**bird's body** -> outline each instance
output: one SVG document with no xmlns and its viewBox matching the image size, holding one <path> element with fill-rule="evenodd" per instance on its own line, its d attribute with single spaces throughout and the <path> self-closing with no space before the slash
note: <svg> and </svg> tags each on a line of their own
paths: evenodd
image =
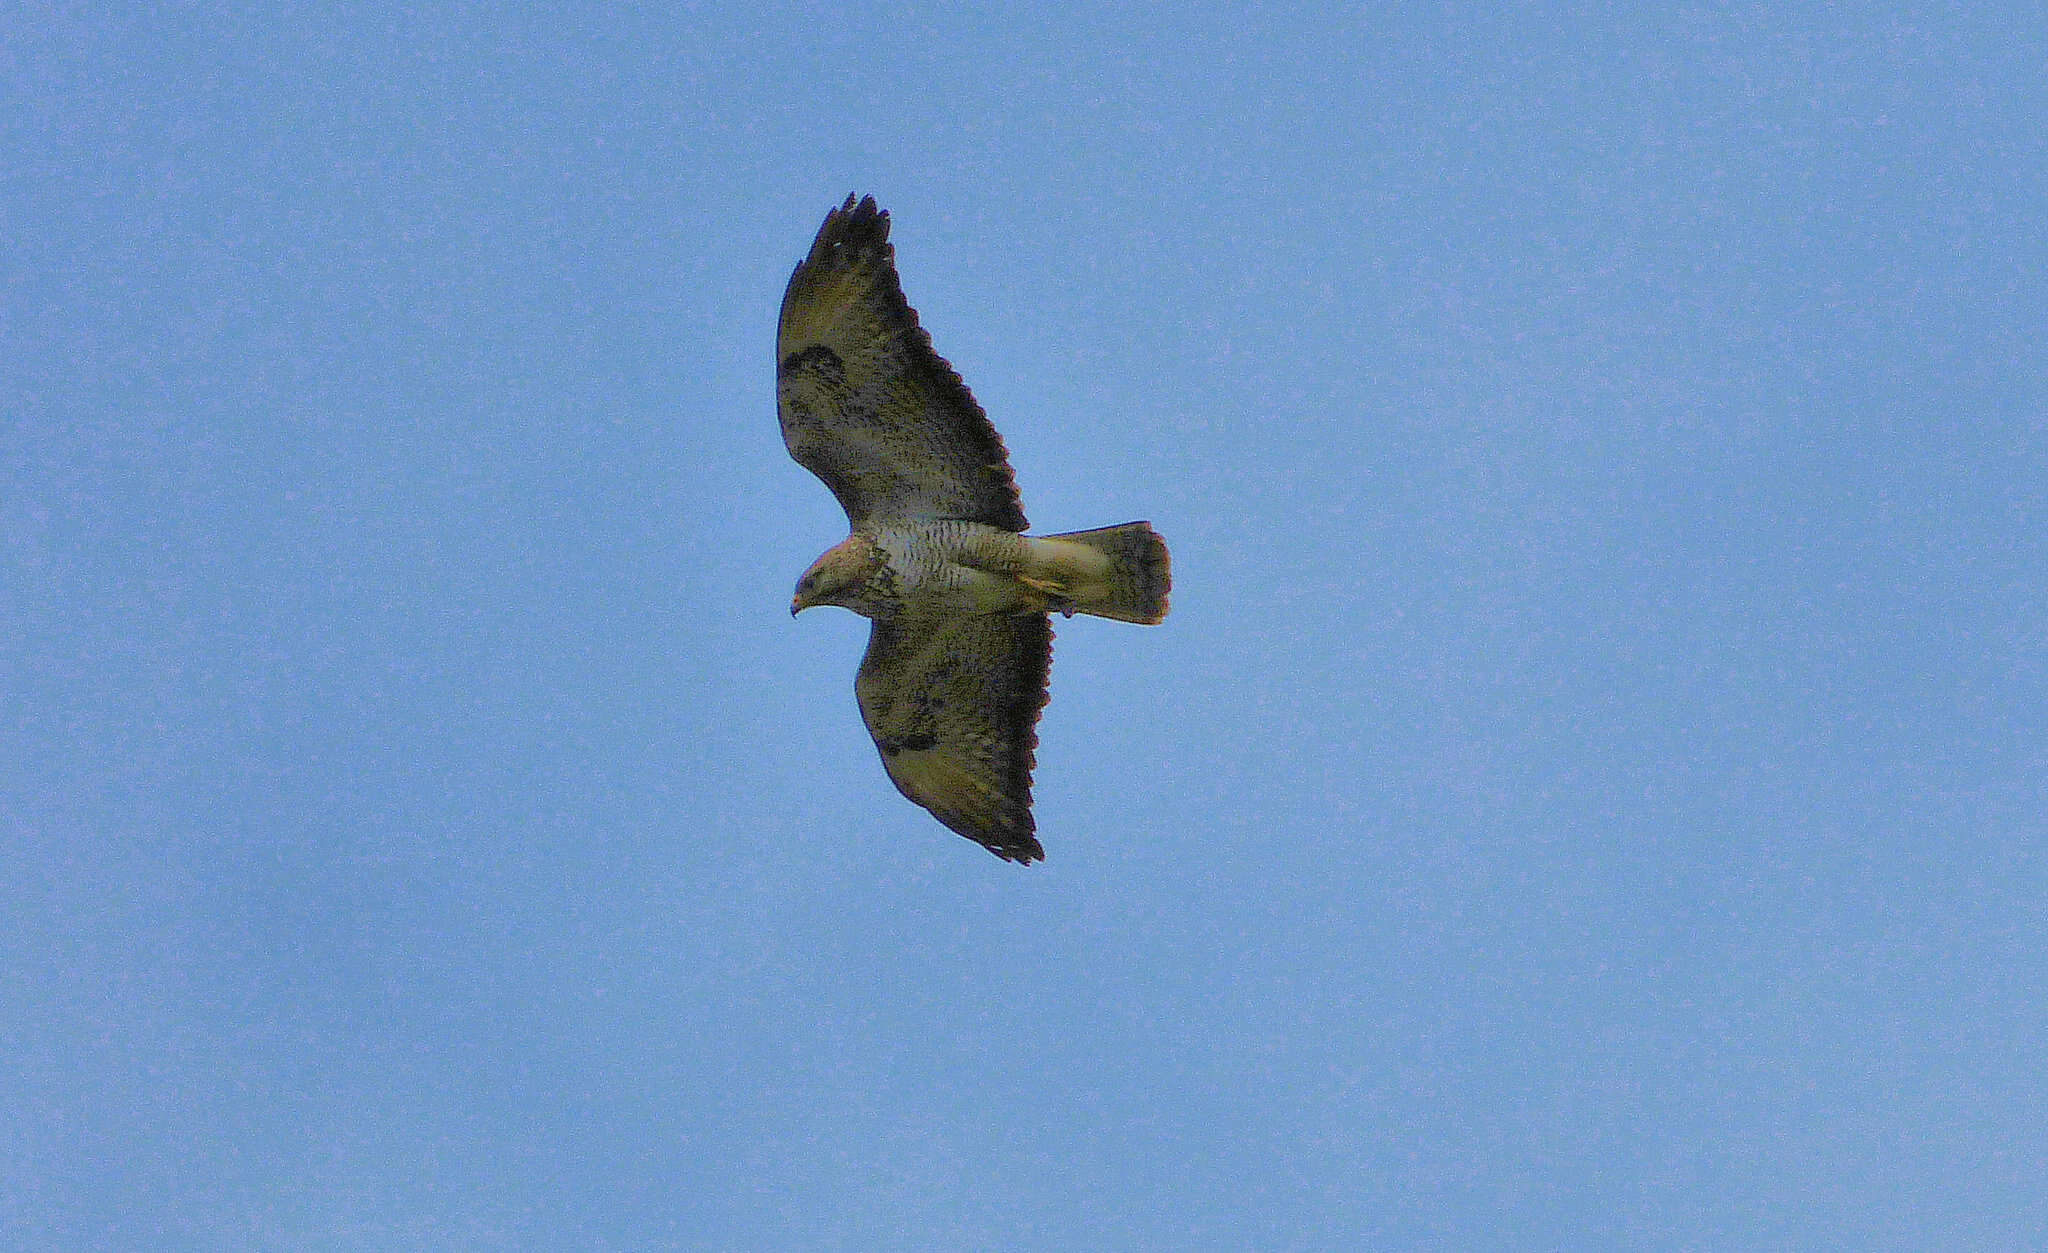
<svg viewBox="0 0 2048 1253">
<path fill-rule="evenodd" d="M 1156 624 L 1166 613 L 1171 569 L 1164 544 L 1145 522 L 1051 536 L 1029 536 L 1003 443 L 953 369 L 935 353 L 901 292 L 888 239 L 888 218 L 872 201 L 849 199 L 827 219 L 785 293 L 778 338 L 778 409 L 791 456 L 826 482 L 847 512 L 852 534 L 816 560 L 797 585 L 791 612 L 829 603 L 871 619 L 870 643 L 855 683 L 861 712 L 896 787 L 946 824 L 1006 859 L 1028 862 L 1043 856 L 1029 807 L 1037 718 L 1046 698 L 1052 611 Z"/>
<path fill-rule="evenodd" d="M 1115 568 L 1124 528 L 1062 536 L 1032 537 L 980 523 L 961 521 L 926 521 L 884 528 L 862 527 L 820 559 L 813 570 L 858 569 L 862 576 L 848 585 L 845 599 L 814 602 L 838 604 L 872 619 L 894 616 L 910 601 L 940 612 L 961 614 L 1079 612 L 1138 621 L 1157 620 L 1151 605 L 1165 593 L 1150 597 L 1141 585 L 1133 591 Z M 1155 539 L 1148 529 L 1131 537 L 1148 550 Z M 1118 541 L 1107 552 L 1092 540 L 1097 536 Z M 797 600 L 805 599 L 801 581 Z"/>
</svg>

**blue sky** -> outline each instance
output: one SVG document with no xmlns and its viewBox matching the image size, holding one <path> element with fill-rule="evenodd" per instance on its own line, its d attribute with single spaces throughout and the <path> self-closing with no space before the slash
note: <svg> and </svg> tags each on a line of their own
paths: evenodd
<svg viewBox="0 0 2048 1253">
<path fill-rule="evenodd" d="M 0 1241 L 19 1248 L 2035 1248 L 2048 1241 L 2048 220 L 2048 25 L 2031 6 L 1437 7 L 1315 15 L 1238 6 L 659 6 L 655 11 L 54 6 L 0 21 Z M 1174 548 L 1174 614 L 1162 628 L 1061 621 L 1037 775 L 1043 866 L 1005 866 L 894 794 L 850 694 L 865 624 L 834 610 L 788 618 L 790 587 L 845 520 L 779 444 L 771 344 L 780 290 L 827 208 L 853 190 L 890 209 L 908 296 L 1006 437 L 1031 519 L 1048 531 L 1151 518 Z"/>
</svg>

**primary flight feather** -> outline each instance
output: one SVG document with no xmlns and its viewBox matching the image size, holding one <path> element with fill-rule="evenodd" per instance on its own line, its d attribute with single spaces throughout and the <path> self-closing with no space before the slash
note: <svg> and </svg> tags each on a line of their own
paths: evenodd
<svg viewBox="0 0 2048 1253">
<path fill-rule="evenodd" d="M 824 481 L 847 513 L 852 534 L 815 561 L 796 586 L 791 614 L 815 605 L 839 605 L 872 619 L 870 641 L 855 682 L 861 714 L 896 788 L 952 829 L 1009 861 L 1028 862 L 1044 857 L 1030 808 L 1037 720 L 1047 697 L 1052 610 L 1158 624 L 1166 614 L 1171 569 L 1165 544 L 1146 522 L 1031 538 L 1003 442 L 958 375 L 934 350 L 902 292 L 888 238 L 889 218 L 871 198 L 849 198 L 827 216 L 806 258 L 794 270 L 782 302 L 777 347 L 780 427 L 792 457 Z"/>
</svg>

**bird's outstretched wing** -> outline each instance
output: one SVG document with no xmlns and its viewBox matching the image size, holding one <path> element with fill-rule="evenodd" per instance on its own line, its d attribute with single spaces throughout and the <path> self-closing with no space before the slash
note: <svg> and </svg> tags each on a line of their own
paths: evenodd
<svg viewBox="0 0 2048 1253">
<path fill-rule="evenodd" d="M 1030 808 L 1037 719 L 1046 701 L 1052 632 L 1046 615 L 906 616 L 876 621 L 855 685 L 862 716 L 898 789 L 954 831 L 982 844 L 999 858 L 1027 863 L 1043 857 Z"/>
<path fill-rule="evenodd" d="M 784 295 L 778 333 L 778 408 L 784 439 L 794 459 L 825 481 L 856 527 L 865 522 L 940 518 L 976 521 L 1020 532 L 1027 527 L 1003 442 L 957 373 L 935 351 L 902 292 L 888 235 L 889 219 L 872 198 L 849 198 L 828 214 L 806 259 L 797 265 Z"/>
</svg>

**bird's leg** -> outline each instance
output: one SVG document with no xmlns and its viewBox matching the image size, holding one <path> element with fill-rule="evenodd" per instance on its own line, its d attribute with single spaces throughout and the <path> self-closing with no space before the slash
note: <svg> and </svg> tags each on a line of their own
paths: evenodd
<svg viewBox="0 0 2048 1253">
<path fill-rule="evenodd" d="M 1015 576 L 1020 583 L 1046 598 L 1046 610 L 1058 612 L 1070 619 L 1076 611 L 1076 602 L 1066 594 L 1062 584 L 1054 580 L 1029 576 L 1021 573 Z"/>
</svg>

